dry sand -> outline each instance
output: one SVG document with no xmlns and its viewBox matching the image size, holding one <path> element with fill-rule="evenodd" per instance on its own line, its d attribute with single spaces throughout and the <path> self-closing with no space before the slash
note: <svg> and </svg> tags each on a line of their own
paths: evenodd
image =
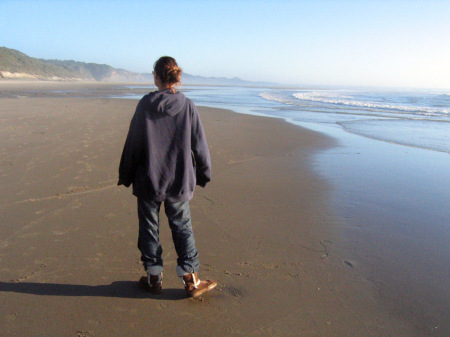
<svg viewBox="0 0 450 337">
<path fill-rule="evenodd" d="M 133 100 L 80 97 L 46 97 L 52 95 L 37 93 L 31 97 L 16 98 L 22 84 L 10 90 L 4 84 L 0 101 L 0 205 L 1 215 L 0 240 L 0 336 L 416 336 L 413 325 L 395 318 L 377 299 L 376 288 L 333 251 L 341 220 L 331 212 L 328 182 L 313 172 L 314 152 L 333 145 L 331 140 L 320 134 L 273 119 L 242 115 L 219 109 L 200 108 L 213 162 L 213 181 L 204 189 L 198 188 L 191 204 L 195 234 L 201 260 L 200 276 L 218 280 L 218 288 L 200 300 L 186 299 L 181 283 L 175 272 L 176 257 L 166 219 L 162 215 L 161 238 L 164 249 L 165 271 L 163 295 L 149 295 L 138 288 L 137 281 L 144 273 L 137 248 L 137 226 L 136 201 L 130 190 L 116 186 L 118 164 L 129 123 L 137 102 Z"/>
</svg>

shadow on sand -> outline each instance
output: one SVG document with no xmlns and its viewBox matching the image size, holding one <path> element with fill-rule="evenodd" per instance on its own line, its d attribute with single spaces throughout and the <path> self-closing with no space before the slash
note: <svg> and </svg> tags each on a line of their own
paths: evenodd
<svg viewBox="0 0 450 337">
<path fill-rule="evenodd" d="M 147 292 L 139 287 L 138 282 L 128 281 L 117 281 L 107 285 L 99 285 L 95 286 L 85 285 L 61 284 L 47 283 L 20 282 L 16 283 L 12 282 L 0 282 L 0 291 L 39 295 L 46 296 L 79 296 L 102 297 L 127 298 L 144 299 L 148 298 L 158 300 L 179 300 L 186 299 L 186 294 L 184 289 L 164 289 L 162 294 L 154 295 Z"/>
</svg>

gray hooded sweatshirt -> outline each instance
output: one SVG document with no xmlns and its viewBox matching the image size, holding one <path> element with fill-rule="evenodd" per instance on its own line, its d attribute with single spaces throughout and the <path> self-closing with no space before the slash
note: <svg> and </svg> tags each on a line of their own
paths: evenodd
<svg viewBox="0 0 450 337">
<path fill-rule="evenodd" d="M 166 200 L 171 202 L 188 201 L 193 197 L 195 185 L 205 186 L 211 179 L 211 167 L 210 156 L 204 132 L 197 109 L 193 102 L 180 92 L 174 93 L 169 89 L 146 94 L 138 104 L 134 115 L 132 119 L 120 162 L 118 186 L 124 184 L 127 188 L 133 183 L 133 192 L 135 196 L 157 201 L 162 201 Z"/>
</svg>

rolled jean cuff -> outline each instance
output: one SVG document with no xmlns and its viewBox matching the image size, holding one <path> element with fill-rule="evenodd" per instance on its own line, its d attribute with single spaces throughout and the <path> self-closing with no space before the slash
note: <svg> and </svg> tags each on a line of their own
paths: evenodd
<svg viewBox="0 0 450 337">
<path fill-rule="evenodd" d="M 198 268 L 196 271 L 195 268 L 189 271 L 187 271 L 182 267 L 178 265 L 176 267 L 177 276 L 182 277 L 185 275 L 198 272 Z"/>
<path fill-rule="evenodd" d="M 152 275 L 158 275 L 162 273 L 163 271 L 163 267 L 159 265 L 154 265 L 156 266 L 150 266 L 146 267 L 147 274 Z"/>
</svg>

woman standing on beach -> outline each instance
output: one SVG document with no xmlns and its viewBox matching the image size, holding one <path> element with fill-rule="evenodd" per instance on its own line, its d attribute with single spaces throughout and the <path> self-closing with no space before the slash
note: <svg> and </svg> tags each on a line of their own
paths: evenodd
<svg viewBox="0 0 450 337">
<path fill-rule="evenodd" d="M 176 271 L 178 276 L 181 277 L 188 297 L 195 297 L 214 288 L 218 284 L 212 280 L 202 281 L 198 278 L 199 260 L 194 238 L 190 214 L 189 201 L 192 197 L 196 185 L 205 186 L 210 180 L 211 165 L 209 152 L 204 132 L 197 109 L 193 102 L 182 93 L 175 90 L 175 85 L 180 83 L 181 71 L 173 57 L 163 56 L 154 65 L 154 81 L 158 90 L 144 96 L 137 105 L 136 111 L 132 119 L 120 162 L 118 185 L 133 186 L 133 194 L 137 197 L 138 205 L 139 231 L 138 246 L 147 276 L 141 277 L 140 284 L 153 293 L 161 293 L 163 273 L 162 246 L 159 241 L 159 215 L 161 203 L 163 203 L 172 233 L 173 240 L 178 257 Z"/>
</svg>

